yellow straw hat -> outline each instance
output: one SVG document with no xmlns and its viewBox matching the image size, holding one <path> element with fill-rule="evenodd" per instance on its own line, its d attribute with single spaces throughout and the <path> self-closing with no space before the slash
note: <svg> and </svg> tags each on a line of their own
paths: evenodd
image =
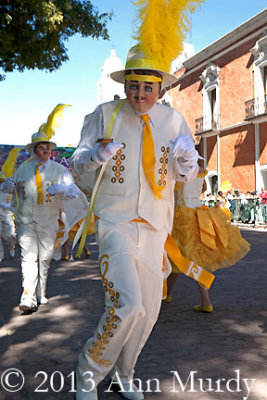
<svg viewBox="0 0 267 400">
<path fill-rule="evenodd" d="M 50 140 L 51 138 L 55 133 L 55 129 L 59 126 L 59 122 L 60 122 L 63 116 L 63 111 L 65 107 L 69 107 L 71 105 L 67 104 L 58 104 L 53 110 L 48 117 L 47 122 L 41 125 L 38 131 L 39 132 L 34 133 L 31 138 L 31 143 L 27 144 L 25 147 L 26 151 L 31 152 L 29 151 L 33 150 L 36 145 L 41 142 L 46 142 L 51 144 L 51 148 L 53 149 L 56 147 L 56 143 L 55 143 Z"/>
<path fill-rule="evenodd" d="M 125 69 L 113 72 L 109 75 L 115 81 L 121 83 L 125 83 L 125 72 L 128 70 L 148 70 L 152 72 L 157 72 L 162 75 L 163 79 L 162 84 L 162 88 L 167 87 L 177 82 L 177 78 L 173 75 L 166 72 L 161 69 L 159 63 L 155 60 L 146 58 L 138 45 L 134 45 L 129 51 L 127 56 L 127 60 L 125 65 Z"/>
<path fill-rule="evenodd" d="M 38 143 L 43 142 L 47 142 L 51 144 L 51 148 L 54 149 L 55 149 L 56 145 L 56 143 L 50 141 L 47 135 L 43 131 L 39 131 L 35 133 L 34 133 L 31 138 L 31 143 L 27 144 L 25 147 L 26 151 L 30 152 Z"/>
</svg>

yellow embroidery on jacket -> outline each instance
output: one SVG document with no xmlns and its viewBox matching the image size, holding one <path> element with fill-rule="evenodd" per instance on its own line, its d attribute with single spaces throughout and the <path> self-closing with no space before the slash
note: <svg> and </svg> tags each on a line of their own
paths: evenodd
<svg viewBox="0 0 267 400">
<path fill-rule="evenodd" d="M 17 190 L 18 192 L 21 196 L 23 200 L 26 200 L 25 184 L 25 183 L 24 179 L 23 181 L 18 181 L 16 185 Z"/>
<path fill-rule="evenodd" d="M 51 202 L 51 198 L 50 194 L 46 191 L 46 196 L 45 201 L 47 202 Z M 54 182 L 55 184 L 55 180 L 51 180 L 51 183 L 47 182 L 49 183 L 46 184 L 47 188 L 53 184 Z"/>
<path fill-rule="evenodd" d="M 162 156 L 159 161 L 160 161 L 161 165 L 159 169 L 158 170 L 159 177 L 160 179 L 158 181 L 158 185 L 163 186 L 161 185 L 166 186 L 166 176 L 168 172 L 167 168 L 168 160 L 168 154 L 171 148 L 163 146 L 161 148 Z"/>
<path fill-rule="evenodd" d="M 123 143 L 122 142 L 123 148 L 118 150 L 116 154 L 113 156 L 113 160 L 115 161 L 114 165 L 112 167 L 112 171 L 114 172 L 114 176 L 112 176 L 111 181 L 112 183 L 119 182 L 121 185 L 124 181 L 123 174 L 123 172 L 125 169 L 123 162 L 125 159 L 125 154 L 123 153 L 123 149 L 125 149 L 126 145 L 127 144 Z"/>
</svg>

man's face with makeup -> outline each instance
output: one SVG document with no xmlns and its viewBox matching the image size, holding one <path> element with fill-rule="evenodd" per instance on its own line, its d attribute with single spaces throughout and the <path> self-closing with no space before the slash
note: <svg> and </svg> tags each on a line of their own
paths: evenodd
<svg viewBox="0 0 267 400">
<path fill-rule="evenodd" d="M 159 97 L 160 85 L 158 82 L 154 82 L 132 81 L 125 81 L 125 91 L 128 101 L 137 113 L 145 113 L 155 104 Z M 148 78 L 149 80 L 149 75 Z"/>
<path fill-rule="evenodd" d="M 36 146 L 35 150 L 34 150 L 38 158 L 41 162 L 46 162 L 51 156 L 51 144 L 47 142 L 41 142 Z"/>
</svg>

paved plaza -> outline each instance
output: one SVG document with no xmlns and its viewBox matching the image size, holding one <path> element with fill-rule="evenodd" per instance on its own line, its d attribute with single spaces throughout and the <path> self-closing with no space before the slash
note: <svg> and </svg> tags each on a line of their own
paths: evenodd
<svg viewBox="0 0 267 400">
<path fill-rule="evenodd" d="M 197 284 L 185 276 L 180 277 L 175 288 L 171 304 L 162 303 L 159 319 L 138 361 L 136 368 L 136 377 L 140 378 L 146 399 L 165 400 L 267 400 L 267 232 L 254 230 L 242 230 L 243 237 L 251 243 L 251 251 L 244 259 L 233 267 L 215 272 L 216 278 L 210 291 L 211 298 L 214 306 L 214 313 L 206 314 L 193 311 L 193 306 L 199 302 Z M 14 399 L 19 400 L 74 400 L 74 372 L 78 354 L 86 340 L 92 334 L 104 306 L 104 297 L 97 265 L 97 247 L 93 238 L 88 243 L 92 254 L 91 258 L 72 262 L 52 262 L 48 282 L 49 305 L 39 307 L 39 311 L 31 315 L 24 315 L 18 308 L 21 289 L 21 277 L 19 263 L 19 252 L 17 248 L 15 260 L 8 258 L 0 264 L 1 294 L 0 314 L 1 318 L 0 341 L 1 366 L 0 371 L 1 378 L 0 400 Z M 107 392 L 110 383 L 107 378 L 99 387 L 99 400 L 122 400 L 120 393 Z M 11 393 L 2 387 L 9 383 L 15 390 L 22 377 L 16 370 L 20 371 L 24 377 L 24 387 L 17 392 Z M 11 368 L 16 368 L 10 376 L 4 371 Z"/>
</svg>

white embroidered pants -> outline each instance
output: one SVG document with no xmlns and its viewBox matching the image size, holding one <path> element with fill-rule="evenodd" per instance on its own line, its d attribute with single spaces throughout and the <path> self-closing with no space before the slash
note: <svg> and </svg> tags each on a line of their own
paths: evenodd
<svg viewBox="0 0 267 400">
<path fill-rule="evenodd" d="M 21 303 L 33 306 L 37 305 L 37 298 L 45 296 L 47 276 L 50 262 L 52 258 L 54 250 L 54 246 L 58 224 L 57 223 L 44 228 L 43 228 L 35 223 L 26 224 L 18 223 L 18 239 L 21 250 L 21 257 L 22 279 L 23 292 L 21 298 Z"/>
<path fill-rule="evenodd" d="M 87 341 L 79 357 L 79 362 L 77 368 L 77 399 L 83 399 L 82 389 L 90 391 L 92 387 L 92 382 L 88 371 L 93 374 L 93 380 L 96 385 L 105 377 L 114 365 L 122 378 L 132 379 L 137 358 L 147 340 L 158 317 L 161 304 L 163 280 L 162 265 L 164 246 L 168 231 L 156 231 L 149 223 L 135 222 L 130 222 L 123 224 L 115 225 L 99 219 L 96 225 L 96 230 L 99 247 L 99 266 L 105 292 L 105 311 L 101 317 L 93 337 Z"/>
</svg>

